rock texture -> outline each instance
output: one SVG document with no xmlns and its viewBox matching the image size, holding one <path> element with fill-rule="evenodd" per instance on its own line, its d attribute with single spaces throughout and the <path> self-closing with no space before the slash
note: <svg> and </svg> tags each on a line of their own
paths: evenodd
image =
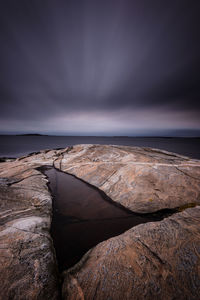
<svg viewBox="0 0 200 300">
<path fill-rule="evenodd" d="M 46 185 L 47 181 L 43 175 L 38 171 L 34 169 L 39 164 L 26 162 L 26 159 L 14 161 L 0 164 L 0 174 L 1 178 L 0 183 L 0 274 L 0 299 L 58 299 L 58 282 L 57 269 L 52 241 L 49 232 L 51 218 L 52 200 Z"/>
<path fill-rule="evenodd" d="M 113 300 L 130 299 L 139 300 L 143 299 L 148 300 L 160 299 L 170 300 L 174 299 L 181 300 L 199 300 L 200 291 L 200 207 L 188 209 L 180 214 L 174 215 L 160 222 L 150 223 L 140 225 L 133 228 L 121 235 L 103 242 L 87 253 L 81 263 L 69 271 L 65 273 L 65 281 L 63 285 L 63 298 L 72 300 L 85 299 L 89 300 L 92 299 L 99 300 L 106 299 Z"/>
<path fill-rule="evenodd" d="M 200 210 L 198 206 L 188 209 L 187 206 L 194 206 L 200 204 L 200 161 L 196 161 L 183 156 L 155 149 L 134 147 L 91 145 L 79 145 L 65 149 L 45 151 L 0 164 L 0 290 L 0 299 L 59 299 L 58 285 L 55 256 L 51 238 L 49 232 L 51 219 L 52 201 L 47 185 L 47 180 L 37 168 L 44 165 L 53 166 L 64 171 L 75 175 L 101 189 L 115 201 L 136 212 L 144 213 L 156 211 L 165 208 L 181 207 L 184 211 L 162 221 L 140 225 L 119 236 L 108 240 L 98 245 L 84 256 L 82 261 L 71 270 L 65 273 L 65 279 L 63 287 L 63 299 L 198 299 L 200 276 L 200 243 Z"/>
<path fill-rule="evenodd" d="M 134 212 L 145 213 L 153 212 L 165 208 L 173 208 L 190 203 L 200 203 L 200 161 L 196 161 L 183 156 L 155 149 L 122 146 L 82 145 L 74 146 L 68 153 L 63 153 L 54 163 L 57 168 L 77 176 L 102 190 L 113 200 L 121 204 Z"/>
</svg>

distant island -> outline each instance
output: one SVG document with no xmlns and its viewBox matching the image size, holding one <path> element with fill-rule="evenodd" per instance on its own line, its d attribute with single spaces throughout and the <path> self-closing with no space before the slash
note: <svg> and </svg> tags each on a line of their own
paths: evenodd
<svg viewBox="0 0 200 300">
<path fill-rule="evenodd" d="M 49 135 L 42 134 L 32 133 L 34 134 L 28 133 L 30 134 L 18 134 L 15 136 L 47 136 Z"/>
</svg>

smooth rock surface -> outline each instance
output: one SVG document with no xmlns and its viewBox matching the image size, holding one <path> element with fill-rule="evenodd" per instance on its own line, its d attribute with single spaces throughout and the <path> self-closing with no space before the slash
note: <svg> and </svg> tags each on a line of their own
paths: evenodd
<svg viewBox="0 0 200 300">
<path fill-rule="evenodd" d="M 200 203 L 200 161 L 196 161 L 183 156 L 155 149 L 121 146 L 83 145 L 79 145 L 73 147 L 68 153 L 64 153 L 54 162 L 55 166 L 63 171 L 70 173 L 86 181 L 102 190 L 113 200 L 121 204 L 134 212 L 145 213 L 153 212 L 166 208 L 174 208 L 189 203 Z"/>
<path fill-rule="evenodd" d="M 51 222 L 52 200 L 47 185 L 47 180 L 37 168 L 44 165 L 53 166 L 63 171 L 73 174 L 103 190 L 111 199 L 136 212 L 144 213 L 157 211 L 164 208 L 185 207 L 200 204 L 200 161 L 196 161 L 183 156 L 155 149 L 119 146 L 85 145 L 79 145 L 60 150 L 46 150 L 12 161 L 0 163 L 0 299 L 59 299 L 57 273 L 54 251 L 49 231 Z M 198 299 L 200 276 L 199 277 L 200 238 L 199 227 L 200 215 L 199 206 L 186 210 L 162 221 L 140 225 L 120 235 L 98 245 L 70 272 L 66 272 L 63 293 L 64 299 Z"/>
</svg>

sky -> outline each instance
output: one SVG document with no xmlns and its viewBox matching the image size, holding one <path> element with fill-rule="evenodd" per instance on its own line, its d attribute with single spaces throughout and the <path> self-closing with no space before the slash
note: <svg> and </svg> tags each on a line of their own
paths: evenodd
<svg viewBox="0 0 200 300">
<path fill-rule="evenodd" d="M 175 134 L 200 134 L 200 0 L 172 0 L 168 1 L 156 0 L 56 0 L 37 0 L 31 1 L 23 0 L 1 0 L 0 5 L 0 97 L 1 104 L 0 115 L 0 133 L 36 133 L 74 135 L 160 135 L 171 132 Z"/>
</svg>

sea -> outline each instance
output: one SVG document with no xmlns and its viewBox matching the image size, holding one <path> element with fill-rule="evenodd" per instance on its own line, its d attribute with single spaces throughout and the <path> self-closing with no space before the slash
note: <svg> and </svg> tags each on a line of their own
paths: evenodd
<svg viewBox="0 0 200 300">
<path fill-rule="evenodd" d="M 15 158 L 23 156 L 31 153 L 41 151 L 39 150 L 64 148 L 68 146 L 72 146 L 78 144 L 90 144 L 121 145 L 143 147 L 150 147 L 168 151 L 184 155 L 196 159 L 200 159 L 200 138 L 196 138 L 188 137 L 190 138 L 178 137 L 138 137 L 116 136 L 113 137 L 109 136 L 62 136 L 30 135 L 0 135 L 0 158 Z"/>
</svg>

